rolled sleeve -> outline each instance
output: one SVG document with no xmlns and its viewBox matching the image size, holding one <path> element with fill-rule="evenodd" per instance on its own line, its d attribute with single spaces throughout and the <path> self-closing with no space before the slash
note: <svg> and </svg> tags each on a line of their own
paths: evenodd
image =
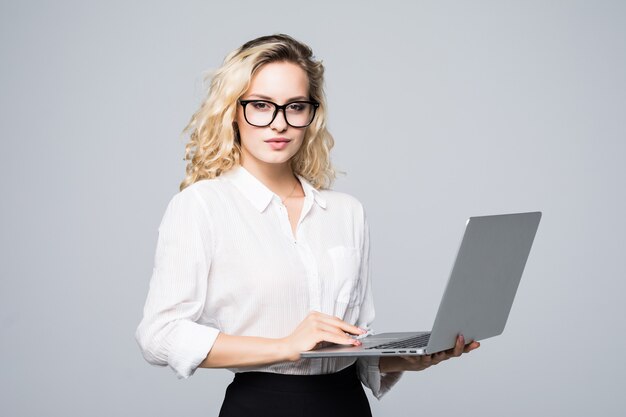
<svg viewBox="0 0 626 417">
<path fill-rule="evenodd" d="M 366 217 L 365 212 L 363 212 L 363 228 L 362 259 L 360 271 L 360 280 L 365 284 L 365 290 L 357 325 L 373 334 L 372 324 L 375 317 L 375 313 L 370 273 L 370 257 L 369 228 Z M 403 373 L 401 372 L 385 373 L 381 373 L 379 367 L 379 357 L 360 357 L 357 361 L 358 374 L 361 381 L 364 385 L 370 389 L 375 397 L 380 400 L 398 381 Z"/>
<path fill-rule="evenodd" d="M 376 398 L 380 400 L 398 381 L 403 372 L 381 373 L 379 367 L 379 357 L 360 357 L 357 362 L 357 366 L 359 377 L 363 384 L 368 387 Z"/>
<path fill-rule="evenodd" d="M 179 379 L 190 377 L 209 353 L 219 333 L 219 328 L 206 325 L 211 321 L 203 316 L 210 268 L 214 245 L 210 216 L 203 202 L 192 188 L 189 187 L 176 195 L 170 200 L 160 225 L 153 271 L 150 281 L 149 290 L 143 313 L 143 317 L 135 333 L 136 340 L 146 361 L 154 365 L 171 367 Z"/>
</svg>

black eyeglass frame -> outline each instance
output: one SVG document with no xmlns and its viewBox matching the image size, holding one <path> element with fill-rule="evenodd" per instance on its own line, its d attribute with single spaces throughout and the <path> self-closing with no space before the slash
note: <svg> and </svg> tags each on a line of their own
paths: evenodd
<svg viewBox="0 0 626 417">
<path fill-rule="evenodd" d="M 279 111 L 283 110 L 283 116 L 287 124 L 292 127 L 297 128 L 303 128 L 307 127 L 312 123 L 315 118 L 316 112 L 320 104 L 317 102 L 310 100 L 298 100 L 289 102 L 283 105 L 278 105 L 278 104 L 268 100 L 252 99 L 254 100 L 239 100 L 239 104 L 241 104 L 243 108 L 244 113 L 244 117 L 247 123 L 255 127 L 266 127 L 272 124 L 276 117 Z M 257 125 L 250 122 L 247 117 L 246 110 L 247 105 L 253 102 L 260 102 L 272 104 L 275 108 L 273 115 L 269 123 L 262 125 Z M 313 114 L 311 115 L 311 119 L 307 125 L 301 126 L 295 126 L 289 123 L 288 119 L 286 115 L 286 107 L 295 103 L 305 103 L 309 104 L 313 106 Z"/>
</svg>

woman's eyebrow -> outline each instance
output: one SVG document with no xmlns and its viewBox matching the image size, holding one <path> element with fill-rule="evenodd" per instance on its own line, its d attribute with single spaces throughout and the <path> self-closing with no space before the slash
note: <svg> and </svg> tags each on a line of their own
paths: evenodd
<svg viewBox="0 0 626 417">
<path fill-rule="evenodd" d="M 271 97 L 260 94 L 253 94 L 249 95 L 252 97 L 256 97 L 265 100 L 271 101 L 275 100 Z M 297 100 L 308 100 L 308 97 L 302 96 L 297 96 L 288 99 L 287 102 L 289 102 Z"/>
</svg>

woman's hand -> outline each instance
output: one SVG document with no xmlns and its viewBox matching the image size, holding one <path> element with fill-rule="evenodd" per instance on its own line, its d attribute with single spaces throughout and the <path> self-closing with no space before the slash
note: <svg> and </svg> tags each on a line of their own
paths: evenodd
<svg viewBox="0 0 626 417">
<path fill-rule="evenodd" d="M 328 342 L 338 344 L 358 346 L 362 343 L 348 335 L 359 335 L 367 333 L 358 327 L 347 323 L 336 317 L 313 311 L 301 322 L 291 335 L 281 339 L 281 343 L 286 349 L 286 355 L 289 360 L 294 361 L 300 359 L 300 352 L 308 351 L 314 349 L 319 343 Z"/>
<path fill-rule="evenodd" d="M 476 349 L 480 346 L 479 342 L 474 341 L 466 345 L 462 335 L 458 335 L 455 347 L 451 349 L 430 355 L 414 356 L 381 357 L 379 363 L 380 372 L 420 371 L 453 357 L 457 357 Z"/>
</svg>

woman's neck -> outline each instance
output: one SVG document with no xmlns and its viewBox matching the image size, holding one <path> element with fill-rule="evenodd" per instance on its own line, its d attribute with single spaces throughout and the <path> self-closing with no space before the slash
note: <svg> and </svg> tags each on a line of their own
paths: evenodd
<svg viewBox="0 0 626 417">
<path fill-rule="evenodd" d="M 283 198 L 293 192 L 293 196 L 303 196 L 303 191 L 299 182 L 293 172 L 289 163 L 279 164 L 258 164 L 250 163 L 242 160 L 241 165 L 272 191 L 280 197 Z M 294 185 L 296 188 L 294 191 Z"/>
</svg>

